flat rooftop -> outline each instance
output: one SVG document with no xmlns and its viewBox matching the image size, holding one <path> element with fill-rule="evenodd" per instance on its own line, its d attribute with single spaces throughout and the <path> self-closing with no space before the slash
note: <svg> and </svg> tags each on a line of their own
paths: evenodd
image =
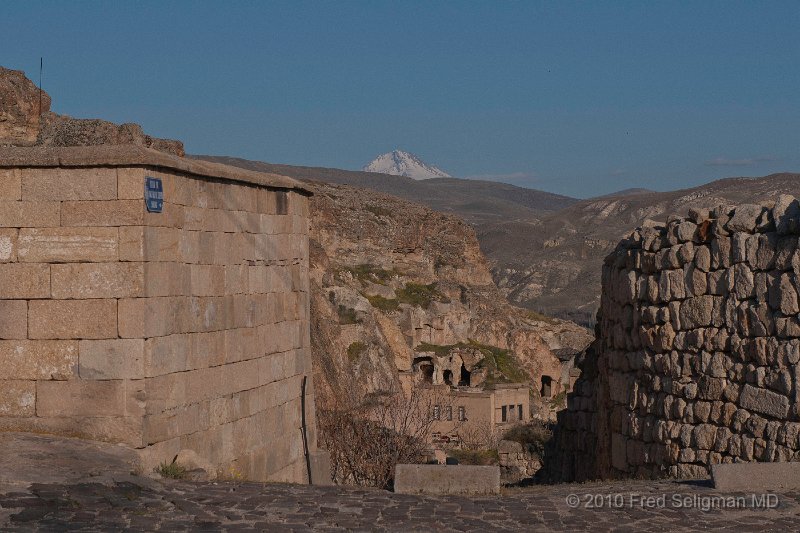
<svg viewBox="0 0 800 533">
<path fill-rule="evenodd" d="M 276 174 L 257 172 L 227 165 L 180 157 L 137 145 L 101 145 L 97 146 L 65 147 L 36 146 L 32 147 L 0 147 L 0 168 L 80 168 L 103 167 L 153 167 L 171 171 L 176 171 L 196 176 L 245 183 L 273 188 L 295 190 L 310 196 L 311 191 L 305 184 L 292 178 Z"/>
</svg>

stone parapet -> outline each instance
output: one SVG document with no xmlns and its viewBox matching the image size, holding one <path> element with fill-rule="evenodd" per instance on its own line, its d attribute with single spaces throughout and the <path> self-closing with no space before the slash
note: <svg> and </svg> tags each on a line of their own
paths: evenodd
<svg viewBox="0 0 800 533">
<path fill-rule="evenodd" d="M 721 491 L 733 491 L 744 492 L 800 490 L 800 462 L 790 463 L 749 463 L 727 464 L 716 464 L 712 466 L 711 471 L 714 488 Z"/>
<path fill-rule="evenodd" d="M 396 466 L 394 488 L 396 493 L 414 494 L 500 494 L 500 470 L 498 466 L 446 465 L 432 465 L 400 464 Z"/>
</svg>

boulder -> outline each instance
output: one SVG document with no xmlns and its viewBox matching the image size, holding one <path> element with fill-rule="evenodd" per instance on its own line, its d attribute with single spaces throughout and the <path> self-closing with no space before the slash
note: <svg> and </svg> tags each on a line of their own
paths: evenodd
<svg viewBox="0 0 800 533">
<path fill-rule="evenodd" d="M 40 92 L 34 83 L 25 76 L 24 72 L 0 67 L 0 146 L 31 146 L 35 144 L 39 133 L 41 116 L 50 111 L 51 97 L 45 92 Z"/>
<path fill-rule="evenodd" d="M 739 403 L 742 408 L 760 413 L 777 418 L 785 418 L 789 410 L 789 400 L 786 396 L 761 388 L 746 384 L 743 388 L 739 399 Z"/>
<path fill-rule="evenodd" d="M 709 209 L 700 207 L 696 207 L 694 208 L 690 208 L 688 212 L 688 218 L 696 224 L 700 224 L 705 221 L 711 217 Z"/>
<path fill-rule="evenodd" d="M 707 327 L 711 325 L 714 306 L 714 297 L 705 295 L 685 299 L 680 307 L 680 324 L 682 330 L 686 330 L 698 328 Z"/>
<path fill-rule="evenodd" d="M 778 198 L 773 209 L 773 217 L 775 221 L 776 229 L 777 233 L 781 235 L 800 233 L 800 203 L 791 195 L 782 194 Z"/>
<path fill-rule="evenodd" d="M 711 252 L 707 246 L 698 246 L 695 251 L 694 258 L 694 262 L 696 267 L 700 270 L 704 272 L 708 272 L 711 268 Z"/>
<path fill-rule="evenodd" d="M 760 217 L 764 208 L 760 205 L 752 204 L 742 204 L 735 208 L 733 215 L 726 225 L 726 230 L 733 232 L 741 232 L 754 233 L 756 229 L 759 217 Z"/>
<path fill-rule="evenodd" d="M 688 221 L 684 221 L 677 225 L 675 231 L 679 242 L 691 242 L 696 238 L 697 234 L 698 227 L 695 223 Z"/>
<path fill-rule="evenodd" d="M 800 307 L 798 304 L 798 296 L 794 284 L 788 274 L 783 273 L 780 277 L 772 277 L 769 284 L 768 297 L 769 304 L 772 309 L 781 311 L 784 315 L 793 315 L 800 312 Z"/>
</svg>

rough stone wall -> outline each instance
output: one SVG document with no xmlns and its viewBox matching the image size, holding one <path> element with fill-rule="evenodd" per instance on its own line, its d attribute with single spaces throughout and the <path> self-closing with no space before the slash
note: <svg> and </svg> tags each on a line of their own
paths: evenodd
<svg viewBox="0 0 800 533">
<path fill-rule="evenodd" d="M 721 462 L 798 460 L 800 427 L 800 327 L 798 297 L 800 281 L 800 207 L 793 197 L 782 195 L 774 205 L 721 206 L 711 210 L 691 210 L 688 218 L 671 218 L 664 227 L 654 224 L 638 229 L 607 258 L 603 269 L 603 291 L 595 342 L 584 355 L 582 374 L 568 400 L 568 409 L 559 414 L 558 430 L 546 463 L 551 477 L 564 480 L 634 476 L 705 477 L 710 465 Z"/>
<path fill-rule="evenodd" d="M 541 467 L 541 459 L 524 445 L 518 442 L 506 440 L 501 440 L 498 445 L 499 465 L 501 469 L 501 479 L 506 483 L 517 483 L 522 480 L 531 478 L 538 472 Z"/>
<path fill-rule="evenodd" d="M 87 168 L 33 168 L 22 165 L 0 171 L 0 430 L 42 432 L 123 443 L 139 450 L 145 470 L 174 457 L 182 450 L 193 450 L 221 475 L 251 479 L 305 482 L 307 478 L 301 427 L 303 378 L 311 376 L 308 282 L 308 198 L 302 191 L 224 180 L 158 167 L 95 166 Z M 147 213 L 143 198 L 145 175 L 163 179 L 165 201 L 162 213 Z M 306 407 L 310 451 L 316 450 L 313 389 L 309 381 Z"/>
</svg>

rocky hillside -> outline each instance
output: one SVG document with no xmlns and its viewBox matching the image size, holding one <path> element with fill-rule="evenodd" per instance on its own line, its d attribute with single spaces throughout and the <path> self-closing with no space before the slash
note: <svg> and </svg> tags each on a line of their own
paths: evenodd
<svg viewBox="0 0 800 533">
<path fill-rule="evenodd" d="M 719 205 L 766 201 L 784 193 L 797 195 L 800 191 L 800 174 L 776 174 L 759 178 L 732 178 L 719 180 L 694 188 L 668 192 L 641 192 L 582 201 L 536 221 L 502 222 L 478 228 L 478 236 L 484 251 L 493 263 L 493 277 L 498 285 L 511 301 L 529 308 L 572 319 L 585 324 L 591 324 L 599 303 L 602 259 L 611 252 L 618 241 L 649 219 L 663 223 L 670 213 L 687 212 L 691 207 L 710 208 Z"/>
<path fill-rule="evenodd" d="M 183 145 L 180 141 L 155 138 L 144 134 L 141 126 L 134 124 L 117 125 L 107 121 L 96 119 L 77 119 L 50 111 L 51 97 L 44 91 L 40 92 L 33 82 L 27 78 L 23 72 L 0 67 L 0 146 L 84 146 L 110 144 L 134 144 L 181 156 L 185 155 Z"/>
<path fill-rule="evenodd" d="M 558 375 L 562 364 L 554 354 L 581 350 L 591 339 L 587 331 L 571 323 L 543 317 L 509 305 L 494 284 L 472 228 L 459 219 L 382 193 L 342 185 L 311 183 L 316 195 L 312 198 L 311 265 L 312 303 L 312 344 L 320 386 L 334 388 L 354 381 L 369 391 L 383 390 L 399 384 L 400 373 L 411 369 L 415 358 L 425 351 L 444 357 L 471 348 L 478 360 L 470 364 L 486 369 L 483 376 L 489 380 L 538 379 L 543 372 Z"/>
</svg>

